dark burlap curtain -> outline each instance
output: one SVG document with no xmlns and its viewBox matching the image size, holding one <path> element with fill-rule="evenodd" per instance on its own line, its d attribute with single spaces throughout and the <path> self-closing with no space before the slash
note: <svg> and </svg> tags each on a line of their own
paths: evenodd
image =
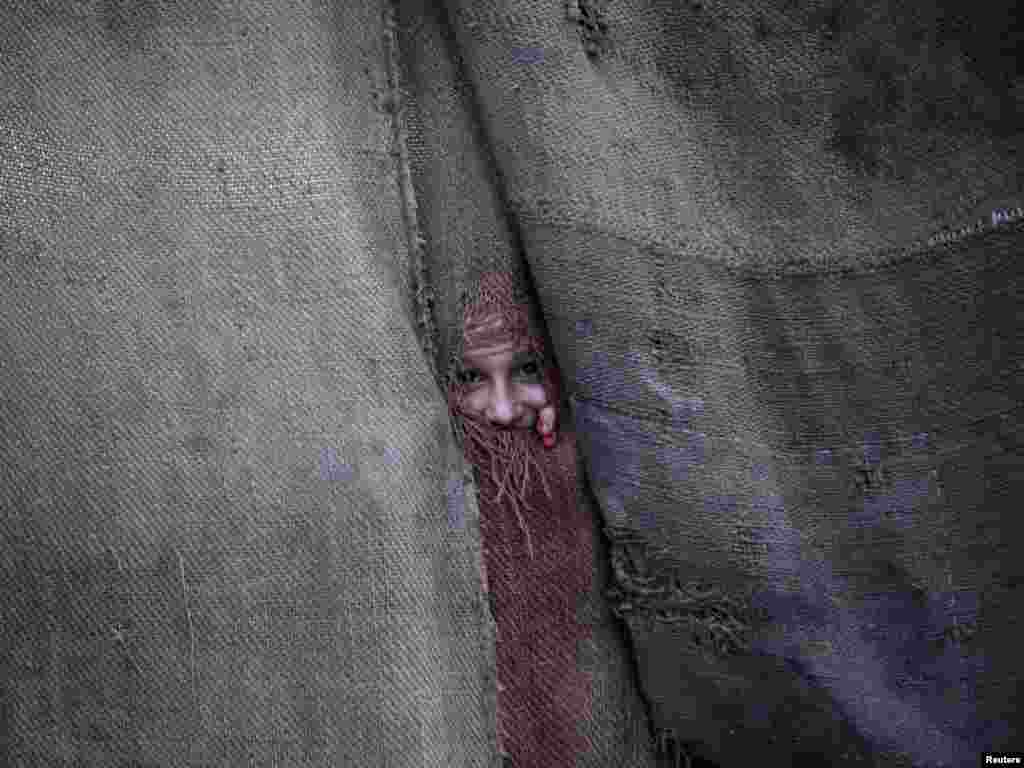
<svg viewBox="0 0 1024 768">
<path fill-rule="evenodd" d="M 612 542 L 615 608 L 628 622 L 643 686 L 661 735 L 725 764 L 971 765 L 984 750 L 1011 749 L 1021 728 L 1021 668 L 1013 646 L 1021 618 L 1020 565 L 1022 301 L 1021 73 L 1013 55 L 1021 28 L 1012 4 L 804 3 L 483 2 L 452 0 L 443 15 L 456 41 L 454 57 L 493 156 L 499 192 L 531 273 L 568 389 L 590 479 Z M 481 239 L 473 259 L 493 257 Z"/>
</svg>

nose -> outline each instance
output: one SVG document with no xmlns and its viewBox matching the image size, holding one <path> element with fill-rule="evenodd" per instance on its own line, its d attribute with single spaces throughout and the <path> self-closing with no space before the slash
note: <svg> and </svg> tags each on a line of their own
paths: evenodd
<svg viewBox="0 0 1024 768">
<path fill-rule="evenodd" d="M 510 398 L 507 387 L 500 382 L 493 389 L 491 398 L 485 413 L 489 421 L 493 424 L 504 426 L 509 426 L 518 420 L 521 415 L 521 406 Z"/>
</svg>

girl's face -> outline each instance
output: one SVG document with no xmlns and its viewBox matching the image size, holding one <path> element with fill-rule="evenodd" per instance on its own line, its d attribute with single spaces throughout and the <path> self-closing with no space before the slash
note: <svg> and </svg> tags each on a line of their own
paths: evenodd
<svg viewBox="0 0 1024 768">
<path fill-rule="evenodd" d="M 549 432 L 548 423 L 555 412 L 543 384 L 543 373 L 540 360 L 523 343 L 518 345 L 508 344 L 465 353 L 460 378 L 466 389 L 462 407 L 473 415 L 484 418 L 494 426 L 516 429 L 532 429 L 537 423 L 540 414 L 544 420 L 539 430 L 542 434 Z"/>
</svg>

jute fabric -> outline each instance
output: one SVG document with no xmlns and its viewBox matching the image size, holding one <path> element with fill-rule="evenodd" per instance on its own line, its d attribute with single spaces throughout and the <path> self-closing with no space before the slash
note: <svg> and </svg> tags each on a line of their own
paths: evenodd
<svg viewBox="0 0 1024 768">
<path fill-rule="evenodd" d="M 12 2 L 0 9 L 0 561 L 0 764 L 7 766 L 382 766 L 493 766 L 497 760 L 494 706 L 494 640 L 482 584 L 476 494 L 467 487 L 445 402 L 419 344 L 388 78 L 386 8 L 376 2 L 125 2 Z"/>
</svg>

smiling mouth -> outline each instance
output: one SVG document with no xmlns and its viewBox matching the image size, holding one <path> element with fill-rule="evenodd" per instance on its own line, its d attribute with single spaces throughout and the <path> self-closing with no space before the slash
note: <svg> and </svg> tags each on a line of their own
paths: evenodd
<svg viewBox="0 0 1024 768">
<path fill-rule="evenodd" d="M 492 422 L 484 417 L 484 421 L 495 430 L 512 432 L 531 429 L 535 422 L 530 418 L 529 413 L 510 423 L 506 424 Z"/>
</svg>

